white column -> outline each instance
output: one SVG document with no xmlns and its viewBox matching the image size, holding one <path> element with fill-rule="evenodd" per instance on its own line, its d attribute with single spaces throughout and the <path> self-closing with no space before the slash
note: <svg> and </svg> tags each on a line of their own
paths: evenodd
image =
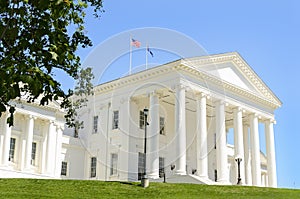
<svg viewBox="0 0 300 199">
<path fill-rule="evenodd" d="M 266 182 L 265 181 L 266 177 L 265 179 L 265 173 L 262 173 L 261 176 L 261 186 L 266 187 Z"/>
<path fill-rule="evenodd" d="M 3 148 L 2 161 L 2 165 L 6 166 L 8 165 L 9 153 L 10 147 L 11 131 L 11 127 L 8 126 L 10 125 L 6 123 L 7 119 L 8 116 L 9 118 L 9 114 L 7 114 L 4 120 L 5 120 L 4 123 L 4 139 Z"/>
<path fill-rule="evenodd" d="M 3 152 L 4 138 L 4 134 L 0 134 L 0 165 L 2 165 L 2 158 Z M 3 133 L 2 131 L 1 133 Z"/>
<path fill-rule="evenodd" d="M 217 172 L 217 181 L 220 182 L 225 183 L 229 182 L 228 168 L 227 151 L 226 133 L 225 122 L 225 103 L 221 100 L 216 102 L 216 152 Z"/>
<path fill-rule="evenodd" d="M 267 162 L 267 167 L 268 181 L 268 185 L 271 187 L 277 187 L 277 181 L 276 168 L 275 151 L 274 136 L 273 121 L 269 120 L 268 119 L 265 123 L 265 130 L 266 144 Z"/>
<path fill-rule="evenodd" d="M 33 139 L 34 121 L 34 117 L 31 115 L 30 114 L 27 118 L 26 133 L 26 139 L 25 156 L 25 162 L 24 167 L 26 170 L 30 169 L 31 161 L 32 145 Z"/>
<path fill-rule="evenodd" d="M 1 132 L 0 133 L 0 165 L 2 165 L 2 158 L 4 145 L 4 141 L 5 127 L 4 129 L 6 122 L 6 117 L 3 115 L 5 115 L 4 113 L 0 119 L 1 125 L 2 128 L 0 128 Z"/>
<path fill-rule="evenodd" d="M 18 162 L 19 162 L 18 167 L 19 170 L 22 171 L 23 171 L 25 167 L 25 163 L 26 149 L 26 125 L 25 128 L 25 133 L 20 136 L 19 139 L 20 137 L 19 142 L 20 142 L 19 147 L 20 150 Z"/>
<path fill-rule="evenodd" d="M 255 186 L 260 186 L 261 184 L 261 171 L 260 152 L 259 138 L 258 121 L 258 116 L 255 114 L 251 114 L 250 117 L 250 128 L 251 146 L 251 154 L 252 172 L 252 184 Z"/>
<path fill-rule="evenodd" d="M 208 163 L 207 142 L 207 129 L 206 108 L 206 95 L 200 93 L 197 97 L 197 145 L 196 143 L 197 149 L 197 172 L 198 176 L 205 178 L 208 178 Z"/>
<path fill-rule="evenodd" d="M 50 121 L 49 124 L 47 136 L 47 144 L 46 161 L 46 173 L 50 175 L 52 175 L 54 174 L 55 156 L 55 129 L 54 122 L 52 121 Z"/>
<path fill-rule="evenodd" d="M 56 128 L 57 137 L 56 138 L 56 165 L 55 163 L 56 168 L 55 169 L 55 173 L 56 177 L 60 177 L 61 171 L 62 158 L 61 157 L 62 142 L 63 126 L 59 125 Z"/>
<path fill-rule="evenodd" d="M 177 160 L 176 164 L 175 169 L 176 174 L 185 175 L 186 173 L 186 122 L 185 101 L 185 88 L 181 85 L 177 85 L 176 88 L 175 109 L 175 129 L 176 149 L 176 156 Z"/>
<path fill-rule="evenodd" d="M 252 185 L 251 168 L 251 161 L 249 149 L 249 137 L 248 126 L 246 125 L 245 124 L 243 129 L 244 133 L 244 137 L 243 135 L 244 145 L 244 158 L 245 174 L 245 184 L 248 185 Z"/>
<path fill-rule="evenodd" d="M 46 170 L 46 163 L 47 157 L 46 159 L 47 151 L 47 143 L 48 129 L 49 127 L 45 124 L 47 123 L 43 122 L 41 123 L 42 135 L 42 139 L 40 143 L 40 147 L 39 160 L 39 172 L 42 174 L 44 174 Z"/>
<path fill-rule="evenodd" d="M 149 143 L 149 155 L 148 153 L 150 168 L 149 177 L 155 179 L 159 178 L 159 129 L 159 121 L 159 100 L 157 95 L 155 92 L 151 92 L 153 93 L 150 93 L 150 107 L 149 114 L 150 118 L 149 133 L 148 139 Z"/>
<path fill-rule="evenodd" d="M 233 113 L 234 111 L 234 144 L 235 154 L 235 158 L 241 158 L 242 160 L 240 163 L 240 170 L 241 184 L 245 184 L 245 171 L 244 167 L 245 163 L 244 153 L 243 132 L 243 128 L 242 113 L 242 109 L 239 107 L 235 108 L 234 107 Z M 238 173 L 238 171 L 235 172 Z M 235 164 L 237 165 L 237 163 Z M 235 167 L 237 168 L 239 167 Z"/>
</svg>

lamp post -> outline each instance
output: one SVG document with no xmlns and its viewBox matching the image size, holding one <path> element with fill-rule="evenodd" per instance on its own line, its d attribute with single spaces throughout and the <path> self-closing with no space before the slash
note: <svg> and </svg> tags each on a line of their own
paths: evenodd
<svg viewBox="0 0 300 199">
<path fill-rule="evenodd" d="M 141 180 L 141 186 L 145 188 L 149 186 L 149 179 L 147 178 L 146 169 L 146 159 L 147 143 L 147 124 L 148 126 L 147 118 L 149 110 L 145 108 L 144 111 L 144 125 L 145 129 L 144 146 L 144 174 Z"/>
<path fill-rule="evenodd" d="M 238 157 L 235 159 L 237 161 L 238 167 L 238 178 L 237 185 L 240 185 L 241 183 L 240 169 L 240 164 L 242 160 L 242 158 Z"/>
</svg>

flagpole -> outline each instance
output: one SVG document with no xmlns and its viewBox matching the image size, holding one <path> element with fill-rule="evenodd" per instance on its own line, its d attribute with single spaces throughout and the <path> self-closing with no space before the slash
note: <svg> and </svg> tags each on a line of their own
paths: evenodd
<svg viewBox="0 0 300 199">
<path fill-rule="evenodd" d="M 147 54 L 148 47 L 148 43 L 147 41 L 145 50 L 146 56 L 146 71 L 148 68 L 148 52 Z"/>
<path fill-rule="evenodd" d="M 130 44 L 129 42 L 130 46 L 130 60 L 129 71 L 129 75 L 131 75 L 132 65 L 132 45 L 131 44 L 132 38 L 130 34 Z"/>
</svg>

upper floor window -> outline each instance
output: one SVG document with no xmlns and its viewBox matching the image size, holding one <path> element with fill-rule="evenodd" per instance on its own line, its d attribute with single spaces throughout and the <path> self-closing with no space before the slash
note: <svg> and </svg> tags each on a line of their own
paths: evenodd
<svg viewBox="0 0 300 199">
<path fill-rule="evenodd" d="M 36 151 L 37 143 L 36 142 L 32 142 L 32 146 L 31 159 L 31 165 L 35 165 L 36 159 Z"/>
<path fill-rule="evenodd" d="M 63 161 L 61 167 L 61 174 L 62 176 L 66 176 L 67 174 L 67 162 Z"/>
<path fill-rule="evenodd" d="M 145 125 L 145 118 L 144 111 L 140 111 L 139 118 L 139 125 L 140 129 L 144 129 Z"/>
<path fill-rule="evenodd" d="M 93 133 L 97 133 L 98 131 L 98 116 L 94 116 L 93 119 Z"/>
<path fill-rule="evenodd" d="M 9 157 L 9 161 L 14 162 L 15 149 L 16 143 L 16 139 L 14 138 L 10 138 L 10 144 Z"/>
<path fill-rule="evenodd" d="M 92 157 L 91 160 L 91 171 L 90 175 L 91 173 L 90 177 L 93 177 L 91 178 L 96 177 L 96 173 L 97 159 L 96 157 Z"/>
<path fill-rule="evenodd" d="M 113 124 L 112 129 L 118 129 L 119 125 L 119 111 L 113 111 Z"/>
<path fill-rule="evenodd" d="M 165 135 L 165 118 L 164 117 L 160 117 L 160 133 L 161 135 Z"/>
</svg>

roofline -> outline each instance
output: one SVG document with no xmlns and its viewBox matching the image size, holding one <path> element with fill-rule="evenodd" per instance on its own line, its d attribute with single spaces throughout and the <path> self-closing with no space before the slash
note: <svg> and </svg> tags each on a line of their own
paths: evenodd
<svg viewBox="0 0 300 199">
<path fill-rule="evenodd" d="M 259 76 L 251 66 L 252 65 L 249 65 L 247 61 L 243 58 L 239 52 L 235 52 L 252 71 L 257 77 L 257 79 L 261 81 L 266 88 L 267 88 L 270 93 L 272 93 L 275 98 L 279 101 L 282 106 L 283 103 L 282 102 L 277 96 L 264 81 L 263 79 L 259 77 Z"/>
<path fill-rule="evenodd" d="M 242 67 L 246 66 L 246 67 L 254 77 L 254 79 L 259 81 L 258 85 L 255 84 L 251 78 L 252 83 L 258 87 L 262 87 L 261 92 L 272 96 L 276 102 L 271 102 L 271 100 L 267 98 L 265 99 L 271 103 L 274 103 L 275 107 L 279 107 L 283 104 L 279 99 L 263 81 L 259 77 L 255 72 L 249 65 L 241 56 L 238 52 L 228 52 L 230 53 L 225 53 L 209 55 L 196 57 L 184 58 L 179 59 L 160 65 L 135 73 L 100 84 L 94 87 L 94 92 L 101 91 L 107 91 L 116 86 L 120 86 L 125 84 L 138 81 L 140 79 L 144 79 L 145 75 L 141 76 L 148 73 L 148 78 L 154 74 L 158 74 L 169 71 L 178 70 L 181 66 L 185 65 L 185 62 L 191 60 L 199 61 L 205 63 L 217 63 L 223 60 L 224 61 L 232 60 L 236 64 L 237 64 L 242 71 Z M 229 86 L 232 83 L 228 82 Z M 157 70 L 160 69 L 160 71 Z"/>
</svg>

